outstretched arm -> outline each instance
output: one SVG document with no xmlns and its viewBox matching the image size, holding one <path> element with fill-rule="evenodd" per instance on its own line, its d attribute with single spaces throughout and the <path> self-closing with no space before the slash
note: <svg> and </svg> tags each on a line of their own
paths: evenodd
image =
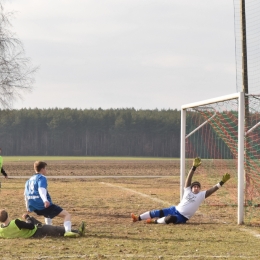
<svg viewBox="0 0 260 260">
<path fill-rule="evenodd" d="M 193 175 L 197 167 L 199 167 L 201 164 L 201 159 L 198 157 L 196 157 L 193 161 L 193 165 L 189 172 L 185 182 L 185 188 L 189 187 L 190 185 L 191 187 L 192 179 Z"/>
<path fill-rule="evenodd" d="M 230 175 L 231 174 L 228 173 L 224 174 L 221 181 L 211 188 L 206 191 L 206 193 L 205 198 L 209 197 L 211 195 L 216 191 L 226 182 L 230 179 Z"/>
<path fill-rule="evenodd" d="M 17 227 L 21 230 L 22 229 L 26 229 L 33 230 L 35 227 L 33 223 L 28 223 L 24 221 L 17 219 L 15 219 L 15 223 Z"/>
</svg>

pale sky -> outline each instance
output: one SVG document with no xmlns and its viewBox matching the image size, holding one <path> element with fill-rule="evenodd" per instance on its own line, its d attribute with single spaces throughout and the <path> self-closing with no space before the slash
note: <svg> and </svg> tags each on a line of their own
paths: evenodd
<svg viewBox="0 0 260 260">
<path fill-rule="evenodd" d="M 182 105 L 207 99 L 231 94 L 236 92 L 236 72 L 233 0 L 95 0 L 9 0 L 4 3 L 5 10 L 17 12 L 12 20 L 13 30 L 24 45 L 26 56 L 30 58 L 33 65 L 39 66 L 39 70 L 35 76 L 35 82 L 33 92 L 25 95 L 23 101 L 18 101 L 12 106 L 16 109 L 27 108 L 63 108 L 67 107 L 80 109 L 99 108 L 107 109 L 112 108 L 161 109 L 176 109 L 180 110 Z"/>
</svg>

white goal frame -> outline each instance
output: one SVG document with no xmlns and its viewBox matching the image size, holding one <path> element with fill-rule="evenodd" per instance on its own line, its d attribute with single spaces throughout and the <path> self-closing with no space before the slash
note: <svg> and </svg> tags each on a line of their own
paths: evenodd
<svg viewBox="0 0 260 260">
<path fill-rule="evenodd" d="M 181 107 L 181 134 L 180 155 L 181 153 L 180 162 L 180 199 L 182 199 L 184 190 L 185 180 L 185 149 L 186 129 L 186 109 L 195 107 L 214 103 L 234 99 L 238 99 L 238 157 L 237 161 L 238 177 L 238 211 L 237 222 L 239 225 L 244 223 L 244 187 L 245 183 L 244 178 L 244 138 L 245 132 L 244 134 L 245 120 L 245 96 L 244 92 L 239 92 L 233 94 L 211 99 L 206 100 L 194 103 L 186 104 Z M 197 127 L 197 131 L 198 129 L 201 127 Z"/>
</svg>

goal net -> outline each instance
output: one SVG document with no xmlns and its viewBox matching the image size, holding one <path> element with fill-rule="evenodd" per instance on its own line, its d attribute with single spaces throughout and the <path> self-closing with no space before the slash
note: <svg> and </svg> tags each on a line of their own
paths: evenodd
<svg viewBox="0 0 260 260">
<path fill-rule="evenodd" d="M 253 94 L 260 93 L 260 47 L 259 49 L 260 43 L 260 0 L 246 0 L 245 3 L 246 32 L 246 42 L 247 56 L 248 88 L 248 93 Z M 235 37 L 236 69 L 236 87 L 237 91 L 243 91 L 243 78 L 242 67 L 243 69 L 242 60 L 242 43 L 241 20 L 241 0 L 233 0 L 234 10 L 234 33 Z"/>
<path fill-rule="evenodd" d="M 200 208 L 201 215 L 210 219 L 214 218 L 223 221 L 235 221 L 237 215 L 238 224 L 257 221 L 260 217 L 259 209 L 256 209 L 260 203 L 260 139 L 260 99 L 256 96 L 245 96 L 242 92 L 231 95 L 182 106 L 181 154 L 181 194 L 182 196 L 185 178 L 192 164 L 192 159 L 198 156 L 202 158 L 202 166 L 198 168 L 194 175 L 193 180 L 197 180 L 201 182 L 203 189 L 207 189 L 218 183 L 221 179 L 223 174 L 227 172 L 231 174 L 231 179 L 221 189 L 205 200 L 205 202 Z"/>
</svg>

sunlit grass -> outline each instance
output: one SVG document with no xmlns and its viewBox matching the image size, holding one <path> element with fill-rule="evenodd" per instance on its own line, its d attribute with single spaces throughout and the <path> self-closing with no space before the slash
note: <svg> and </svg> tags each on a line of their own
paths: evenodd
<svg viewBox="0 0 260 260">
<path fill-rule="evenodd" d="M 131 178 L 117 179 L 102 179 L 70 180 L 66 179 L 60 180 L 49 180 L 49 191 L 54 202 L 61 206 L 72 214 L 72 220 L 73 228 L 77 228 L 83 219 L 87 224 L 86 236 L 77 239 L 55 238 L 33 239 L 0 239 L 2 259 L 211 259 L 215 257 L 219 259 L 258 259 L 260 251 L 258 238 L 250 233 L 260 231 L 255 227 L 242 227 L 249 231 L 242 231 L 240 226 L 236 225 L 236 209 L 228 207 L 218 209 L 214 207 L 202 207 L 196 215 L 185 225 L 149 225 L 142 222 L 132 223 L 130 216 L 131 212 L 138 214 L 151 209 L 165 207 L 179 202 L 179 185 L 175 177 L 164 177 L 166 178 L 135 179 Z M 1 208 L 6 208 L 12 218 L 20 217 L 25 209 L 23 199 L 24 180 L 14 179 L 3 179 L 0 197 Z M 56 218 L 53 221 L 55 225 L 62 225 L 62 219 Z M 42 217 L 37 218 L 43 222 Z"/>
<path fill-rule="evenodd" d="M 230 200 L 229 192 L 234 188 L 233 179 L 211 197 L 206 200 L 210 204 L 204 203 L 198 211 L 186 225 L 149 225 L 142 222 L 132 223 L 130 216 L 131 212 L 138 214 L 157 208 L 162 208 L 177 204 L 180 198 L 179 169 L 179 162 L 161 161 L 154 162 L 150 161 L 104 162 L 98 161 L 82 164 L 69 161 L 62 163 L 48 162 L 48 176 L 65 176 L 61 179 L 49 178 L 48 188 L 54 202 L 71 213 L 73 228 L 77 228 L 83 219 L 87 224 L 86 236 L 75 239 L 56 238 L 30 239 L 0 239 L 1 253 L 1 259 L 116 259 L 204 259 L 259 259 L 260 250 L 259 243 L 260 228 L 256 225 L 237 226 L 237 207 L 228 205 L 221 207 L 210 205 L 211 203 L 216 204 L 221 200 L 226 203 Z M 0 201 L 0 208 L 6 208 L 12 218 L 21 217 L 25 210 L 23 194 L 25 179 L 12 178 L 12 176 L 27 174 L 28 178 L 33 172 L 33 163 L 25 163 L 10 162 L 5 166 L 10 174 L 10 179 L 1 178 Z M 216 175 L 206 175 L 202 172 L 197 171 L 196 176 L 206 189 L 219 180 Z M 81 179 L 65 179 L 66 175 L 71 177 L 79 175 L 101 175 L 101 178 Z M 63 220 L 56 217 L 52 222 L 56 225 L 63 225 Z M 130 177 L 134 174 L 140 178 Z M 117 178 L 121 174 L 125 178 Z M 44 217 L 38 217 L 42 222 Z M 177 174 L 173 175 L 175 168 Z M 153 177 L 152 174 L 158 175 Z"/>
</svg>

